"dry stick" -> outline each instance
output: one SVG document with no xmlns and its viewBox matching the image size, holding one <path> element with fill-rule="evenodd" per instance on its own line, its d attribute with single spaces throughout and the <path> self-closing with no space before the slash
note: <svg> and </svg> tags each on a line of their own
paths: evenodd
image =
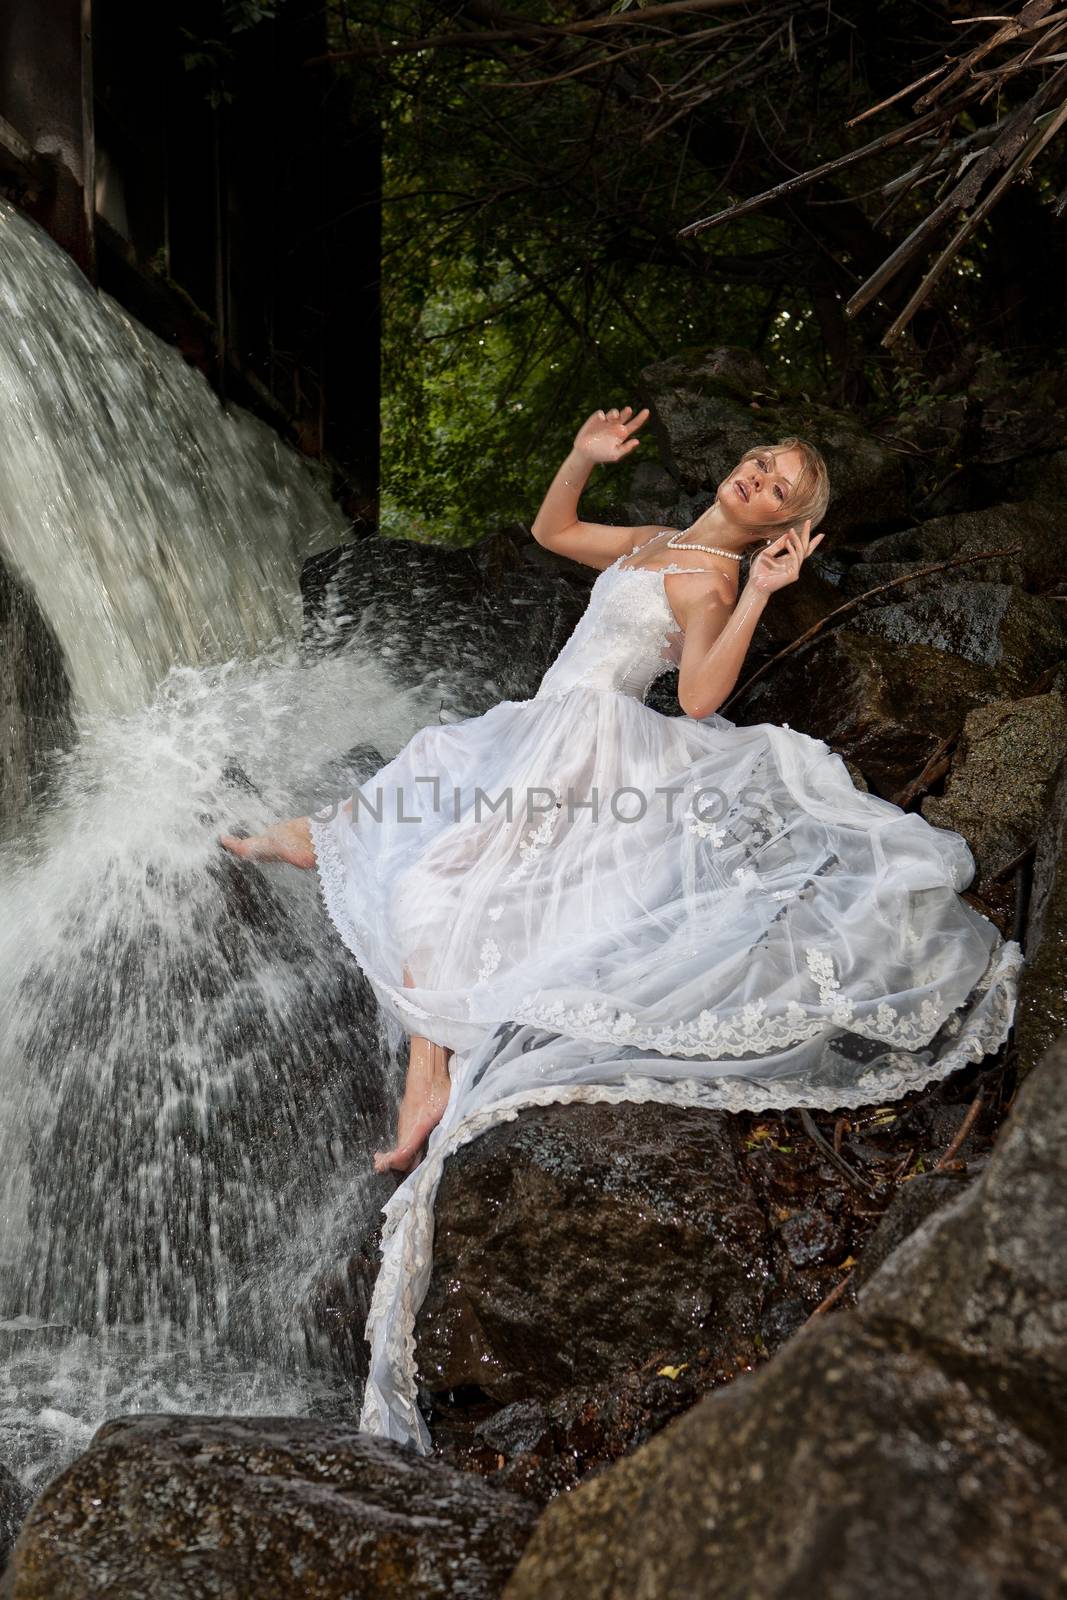
<svg viewBox="0 0 1067 1600">
<path fill-rule="evenodd" d="M 1030 0 L 1017 19 L 1000 28 L 991 36 L 960 59 L 945 81 L 935 89 L 928 90 L 915 104 L 915 110 L 921 110 L 937 94 L 950 87 L 969 72 L 972 66 L 1002 44 L 1018 37 L 1024 32 L 1029 31 L 1051 7 L 1053 0 Z"/>
<path fill-rule="evenodd" d="M 1022 549 L 1021 542 L 1008 547 L 961 556 L 914 571 L 876 586 L 836 608 L 769 659 L 721 704 L 720 712 L 749 690 L 754 683 L 781 660 L 795 651 L 821 632 L 836 618 L 859 607 L 863 602 L 878 594 L 913 581 L 918 578 L 962 565 L 1016 554 Z"/>
<path fill-rule="evenodd" d="M 961 1123 L 954 1138 L 942 1156 L 934 1166 L 933 1171 L 943 1170 L 953 1158 L 954 1158 L 971 1131 L 979 1113 L 984 1104 L 984 1090 L 979 1090 Z"/>
<path fill-rule="evenodd" d="M 940 65 L 882 101 L 844 123 L 847 128 L 853 127 L 891 106 L 933 78 L 941 75 L 949 70 L 950 63 L 946 61 Z"/>
<path fill-rule="evenodd" d="M 940 279 L 960 249 L 1023 169 L 1031 164 L 1067 121 L 1067 101 L 1057 114 L 1042 132 L 1032 139 L 958 230 L 925 277 L 900 314 L 892 323 L 881 341 L 883 347 L 890 348 Z M 1061 70 L 1067 79 L 1067 69 Z"/>
<path fill-rule="evenodd" d="M 942 740 L 928 759 L 918 776 L 897 793 L 892 802 L 904 810 L 916 795 L 939 775 L 935 770 L 947 754 L 959 736 L 958 729 Z"/>
<path fill-rule="evenodd" d="M 1031 842 L 1005 865 L 994 874 L 992 878 L 993 882 L 1001 881 L 1016 871 L 1036 850 L 1036 842 Z"/>
<path fill-rule="evenodd" d="M 529 41 L 532 37 L 548 41 L 566 37 L 586 35 L 608 28 L 642 26 L 657 19 L 713 10 L 731 9 L 747 4 L 749 0 L 669 0 L 667 3 L 620 14 L 610 14 L 569 24 L 557 24 L 534 21 L 515 27 L 431 35 L 419 39 L 385 42 L 379 37 L 372 45 L 324 54 L 308 59 L 302 64 L 307 67 L 361 58 L 371 54 L 388 55 L 434 49 Z"/>
<path fill-rule="evenodd" d="M 828 1311 L 843 1295 L 853 1276 L 855 1269 L 851 1269 L 846 1275 L 809 1315 L 808 1321 Z"/>
<path fill-rule="evenodd" d="M 745 215 L 771 202 L 809 186 L 826 176 L 836 173 L 864 159 L 870 155 L 909 142 L 968 103 L 972 93 L 966 92 L 944 106 L 938 107 L 904 127 L 881 136 L 854 150 L 786 180 L 771 189 L 679 229 L 679 236 L 684 237 Z"/>
<path fill-rule="evenodd" d="M 877 1187 L 871 1184 L 835 1151 L 834 1147 L 821 1133 L 808 1111 L 799 1108 L 799 1115 L 806 1133 L 821 1150 L 828 1160 L 845 1176 L 849 1183 L 870 1195 L 877 1194 Z"/>
<path fill-rule="evenodd" d="M 953 188 L 886 258 L 852 295 L 845 308 L 846 316 L 855 317 L 924 245 L 929 237 L 938 230 L 952 212 L 962 210 L 976 200 L 985 181 L 997 168 L 1013 161 L 1019 148 L 1023 146 L 1037 116 L 1067 78 L 1062 69 L 1040 87 L 1027 102 L 1007 119 L 999 137 L 989 146 L 958 176 Z"/>
</svg>

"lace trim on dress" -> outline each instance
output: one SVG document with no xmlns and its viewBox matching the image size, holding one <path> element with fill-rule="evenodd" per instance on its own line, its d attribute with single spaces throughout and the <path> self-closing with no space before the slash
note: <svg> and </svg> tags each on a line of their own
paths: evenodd
<svg viewBox="0 0 1067 1600">
<path fill-rule="evenodd" d="M 830 1007 L 830 1015 L 814 1015 L 796 1000 L 788 1002 L 782 1015 L 766 1017 L 766 1001 L 761 998 L 744 1005 L 736 1016 L 720 1019 L 712 1010 L 702 1010 L 694 1020 L 658 1027 L 640 1026 L 633 1014 L 600 1002 L 570 1008 L 562 1002 L 539 999 L 539 992 L 524 996 L 513 1009 L 513 1019 L 573 1037 L 650 1049 L 662 1055 L 681 1057 L 739 1057 L 748 1053 L 769 1053 L 819 1036 L 830 1024 L 848 1028 L 852 1033 L 905 1050 L 914 1050 L 928 1044 L 941 1025 L 944 1013 L 939 991 L 922 1000 L 917 1016 L 904 1017 L 887 1001 L 880 1002 L 872 1018 L 855 1018 L 853 1001 L 840 993 L 830 954 L 811 947 L 806 952 L 807 965 L 819 989 L 819 1005 Z M 994 982 L 1015 977 L 1024 956 L 1020 946 L 1011 941 L 1004 943 L 968 999 L 967 1009 L 983 997 Z"/>
<path fill-rule="evenodd" d="M 365 1328 L 372 1358 L 360 1421 L 361 1429 L 416 1446 L 420 1453 L 430 1452 L 430 1434 L 418 1409 L 414 1326 L 428 1283 L 432 1260 L 434 1198 L 446 1157 L 502 1121 L 513 1120 L 526 1108 L 562 1103 L 655 1102 L 736 1112 L 803 1108 L 834 1110 L 894 1101 L 996 1051 L 1008 1036 L 1014 1007 L 1016 979 L 1024 955 L 1019 944 L 1007 940 L 974 992 L 981 997 L 954 1042 L 937 1061 L 916 1060 L 904 1054 L 846 1087 L 821 1087 L 785 1079 L 760 1084 L 739 1076 L 666 1082 L 634 1075 L 620 1084 L 545 1084 L 510 1096 L 455 1123 L 435 1147 L 433 1135 L 422 1163 L 383 1208 L 382 1259 Z"/>
</svg>

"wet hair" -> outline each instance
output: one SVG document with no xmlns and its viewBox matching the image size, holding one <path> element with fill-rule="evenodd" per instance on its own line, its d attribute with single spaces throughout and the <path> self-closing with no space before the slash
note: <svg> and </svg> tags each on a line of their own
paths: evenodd
<svg viewBox="0 0 1067 1600">
<path fill-rule="evenodd" d="M 803 464 L 791 492 L 784 503 L 781 516 L 776 525 L 791 525 L 811 518 L 812 531 L 820 523 L 825 515 L 830 496 L 829 475 L 825 460 L 817 448 L 805 439 L 790 437 L 771 444 L 754 446 L 745 452 L 742 461 L 767 452 L 779 453 L 793 449 L 801 455 Z"/>
</svg>

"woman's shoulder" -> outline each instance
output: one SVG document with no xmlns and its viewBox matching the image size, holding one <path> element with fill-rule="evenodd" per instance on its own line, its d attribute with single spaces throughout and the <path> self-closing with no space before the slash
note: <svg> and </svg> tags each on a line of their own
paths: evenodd
<svg viewBox="0 0 1067 1600">
<path fill-rule="evenodd" d="M 724 570 L 721 565 L 715 565 L 713 558 L 698 566 L 694 565 L 672 573 L 667 568 L 667 575 L 671 577 L 674 591 L 692 598 L 694 602 L 703 599 L 710 602 L 720 602 L 732 608 L 736 604 L 739 593 L 739 576 Z"/>
</svg>

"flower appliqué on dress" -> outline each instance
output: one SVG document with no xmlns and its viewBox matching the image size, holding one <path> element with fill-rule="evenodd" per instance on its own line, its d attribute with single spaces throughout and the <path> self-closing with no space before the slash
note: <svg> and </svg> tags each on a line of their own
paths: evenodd
<svg viewBox="0 0 1067 1600">
<path fill-rule="evenodd" d="M 478 981 L 485 981 L 492 976 L 501 960 L 501 950 L 496 941 L 490 938 L 483 941 L 479 953 L 480 965 L 478 977 Z"/>
<path fill-rule="evenodd" d="M 556 785 L 552 788 L 556 804 L 545 816 L 537 827 L 524 839 L 520 841 L 519 850 L 520 861 L 503 881 L 505 886 L 511 885 L 530 869 L 538 857 L 548 845 L 555 822 L 557 812 L 562 806 L 562 795 L 560 786 Z"/>
<path fill-rule="evenodd" d="M 721 848 L 727 831 L 724 827 L 718 826 L 709 820 L 700 817 L 694 810 L 690 809 L 686 816 L 689 830 L 699 837 L 709 841 L 716 848 Z"/>
</svg>

